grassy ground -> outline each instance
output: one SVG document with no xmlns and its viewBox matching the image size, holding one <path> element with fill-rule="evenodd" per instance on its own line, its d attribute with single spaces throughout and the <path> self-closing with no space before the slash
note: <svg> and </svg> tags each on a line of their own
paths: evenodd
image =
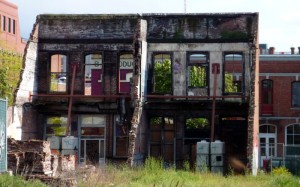
<svg viewBox="0 0 300 187">
<path fill-rule="evenodd" d="M 78 187 L 114 186 L 123 187 L 131 186 L 135 187 L 146 186 L 177 187 L 243 187 L 295 187 L 300 186 L 300 177 L 293 176 L 287 171 L 283 169 L 269 174 L 260 173 L 256 176 L 252 176 L 251 174 L 245 175 L 230 175 L 224 176 L 208 173 L 203 173 L 171 169 L 164 169 L 159 161 L 151 159 L 146 161 L 144 168 L 139 168 L 131 169 L 126 166 L 117 167 L 111 166 L 107 167 L 104 171 L 98 170 L 98 172 L 92 172 L 84 179 L 78 176 Z"/>
<path fill-rule="evenodd" d="M 103 170 L 98 168 L 89 172 L 80 172 L 76 170 L 77 187 L 109 187 L 113 186 L 120 187 L 149 187 L 203 187 L 300 187 L 300 176 L 293 176 L 284 168 L 280 168 L 276 169 L 271 173 L 266 174 L 261 171 L 256 177 L 250 174 L 242 175 L 229 175 L 225 176 L 209 173 L 192 172 L 188 170 L 175 170 L 174 168 L 164 169 L 160 161 L 152 159 L 147 159 L 143 168 L 130 168 L 126 165 L 120 166 L 109 165 Z M 46 186 L 38 181 L 24 181 L 21 176 L 14 177 L 4 174 L 0 176 L 0 187 L 4 187 L 8 186 L 15 187 L 35 187 Z"/>
<path fill-rule="evenodd" d="M 0 187 L 46 187 L 46 185 L 41 182 L 37 180 L 33 181 L 28 181 L 24 180 L 24 178 L 20 176 L 11 176 L 8 174 L 0 174 Z"/>
</svg>

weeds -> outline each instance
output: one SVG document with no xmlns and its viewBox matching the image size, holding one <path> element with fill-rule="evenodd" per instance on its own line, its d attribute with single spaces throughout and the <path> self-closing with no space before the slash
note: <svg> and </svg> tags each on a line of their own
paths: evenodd
<svg viewBox="0 0 300 187">
<path fill-rule="evenodd" d="M 143 167 L 130 168 L 127 164 L 121 165 L 109 164 L 104 168 L 95 168 L 95 170 L 87 173 L 85 179 L 82 174 L 77 176 L 77 182 L 79 187 L 116 186 L 120 187 L 127 186 L 139 187 L 142 186 L 169 187 L 191 187 L 195 186 L 196 187 L 200 186 L 209 187 L 229 186 L 236 187 L 250 187 L 254 186 L 261 187 L 267 187 L 300 186 L 300 178 L 291 175 L 283 174 L 285 175 L 271 173 L 269 174 L 259 172 L 258 176 L 254 176 L 248 173 L 241 175 L 230 175 L 224 176 L 208 172 L 205 173 L 196 171 L 192 172 L 188 163 L 183 163 L 183 170 L 177 170 L 172 165 L 164 163 L 161 159 L 148 158 L 145 162 Z M 280 173 L 284 173 L 284 169 L 280 169 Z"/>
</svg>

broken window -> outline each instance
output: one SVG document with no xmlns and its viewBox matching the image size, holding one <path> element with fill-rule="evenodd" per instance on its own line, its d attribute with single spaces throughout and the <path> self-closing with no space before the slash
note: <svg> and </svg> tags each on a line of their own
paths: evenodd
<svg viewBox="0 0 300 187">
<path fill-rule="evenodd" d="M 67 117 L 65 116 L 50 116 L 52 117 L 47 117 L 46 122 L 46 136 L 66 136 L 67 124 Z"/>
<path fill-rule="evenodd" d="M 66 55 L 58 54 L 56 54 L 51 56 L 50 78 L 50 92 L 67 92 L 67 84 L 68 80 L 67 73 L 67 59 Z"/>
<path fill-rule="evenodd" d="M 90 54 L 85 56 L 85 87 L 84 94 L 87 95 L 102 95 L 103 93 L 102 74 L 103 74 L 102 65 L 102 54 Z"/>
<path fill-rule="evenodd" d="M 191 88 L 201 88 L 205 87 L 205 89 L 208 85 L 208 54 L 202 53 L 198 53 L 200 54 L 193 54 L 189 55 L 188 64 L 188 87 Z"/>
<path fill-rule="evenodd" d="M 292 85 L 292 107 L 300 107 L 300 83 L 298 80 L 297 82 L 293 82 Z"/>
<path fill-rule="evenodd" d="M 153 66 L 154 70 L 153 75 L 153 92 L 157 94 L 171 94 L 172 92 L 172 78 L 171 63 L 172 65 L 171 55 L 166 53 L 162 54 L 154 54 L 153 59 Z"/>
<path fill-rule="evenodd" d="M 81 118 L 81 124 L 80 135 L 83 137 L 90 136 L 94 137 L 96 136 L 99 138 L 103 138 L 105 137 L 105 133 L 106 119 L 105 115 L 94 115 L 96 116 L 90 115 L 82 115 Z"/>
<path fill-rule="evenodd" d="M 263 80 L 262 82 L 262 86 L 261 93 L 262 91 L 261 104 L 261 114 L 266 115 L 272 115 L 273 113 L 273 81 L 271 80 Z"/>
<path fill-rule="evenodd" d="M 210 126 L 209 122 L 207 118 L 199 117 L 197 118 L 187 118 L 185 124 L 185 136 L 186 140 L 185 143 L 195 143 L 200 140 L 203 139 L 209 139 L 210 135 Z"/>
<path fill-rule="evenodd" d="M 175 130 L 174 119 L 170 117 L 152 117 L 150 120 L 150 156 L 157 158 L 162 158 L 165 163 L 173 163 L 174 159 L 174 146 Z"/>
<path fill-rule="evenodd" d="M 127 157 L 128 149 L 129 136 L 128 135 L 128 125 L 125 123 L 123 121 L 122 123 L 119 115 L 117 115 L 115 116 L 114 125 L 114 156 L 117 157 Z"/>
<path fill-rule="evenodd" d="M 243 92 L 244 72 L 243 67 L 244 69 L 244 59 L 242 53 L 227 53 L 224 55 L 223 72 L 223 93 L 226 94 L 240 94 Z"/>
<path fill-rule="evenodd" d="M 130 93 L 131 84 L 133 73 L 133 55 L 131 54 L 122 54 L 121 56 L 120 54 L 119 65 L 119 93 Z"/>
</svg>

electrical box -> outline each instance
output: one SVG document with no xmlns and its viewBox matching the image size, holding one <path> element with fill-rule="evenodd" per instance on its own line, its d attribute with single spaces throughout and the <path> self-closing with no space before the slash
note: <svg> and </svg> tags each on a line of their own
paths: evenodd
<svg viewBox="0 0 300 187">
<path fill-rule="evenodd" d="M 70 150 L 78 149 L 78 138 L 76 137 L 70 136 L 66 136 L 68 137 L 63 137 L 62 140 L 62 149 L 72 149 Z"/>
<path fill-rule="evenodd" d="M 49 136 L 51 137 L 47 137 L 47 141 L 51 142 L 50 143 L 50 149 L 59 150 L 61 148 L 61 144 L 62 138 L 57 136 Z"/>
<path fill-rule="evenodd" d="M 196 153 L 197 151 L 196 162 L 196 166 L 198 171 L 203 172 L 207 172 L 209 169 L 209 148 L 210 143 L 204 140 L 200 141 L 202 142 L 197 142 L 197 148 Z"/>
<path fill-rule="evenodd" d="M 211 166 L 211 172 L 214 173 L 219 173 L 223 174 L 224 172 L 224 161 L 225 147 L 225 143 L 218 140 L 214 141 L 216 142 L 211 142 L 210 148 L 211 158 L 210 162 Z"/>
</svg>

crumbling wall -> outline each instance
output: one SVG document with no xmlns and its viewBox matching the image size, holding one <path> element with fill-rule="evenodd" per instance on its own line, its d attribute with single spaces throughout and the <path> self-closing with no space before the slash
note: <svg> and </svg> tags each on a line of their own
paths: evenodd
<svg viewBox="0 0 300 187">
<path fill-rule="evenodd" d="M 22 135 L 22 139 L 36 138 L 36 132 L 37 128 L 36 123 L 36 114 L 34 110 L 32 110 L 30 102 L 31 102 L 30 98 L 30 94 L 36 93 L 37 89 L 37 74 L 36 67 L 38 42 L 37 37 L 38 39 L 38 18 L 33 27 L 33 29 L 29 39 L 26 45 L 23 59 L 23 63 L 18 88 L 14 94 L 15 95 L 13 115 L 17 115 L 20 122 L 20 124 L 15 124 L 17 131 L 21 131 Z"/>
</svg>

